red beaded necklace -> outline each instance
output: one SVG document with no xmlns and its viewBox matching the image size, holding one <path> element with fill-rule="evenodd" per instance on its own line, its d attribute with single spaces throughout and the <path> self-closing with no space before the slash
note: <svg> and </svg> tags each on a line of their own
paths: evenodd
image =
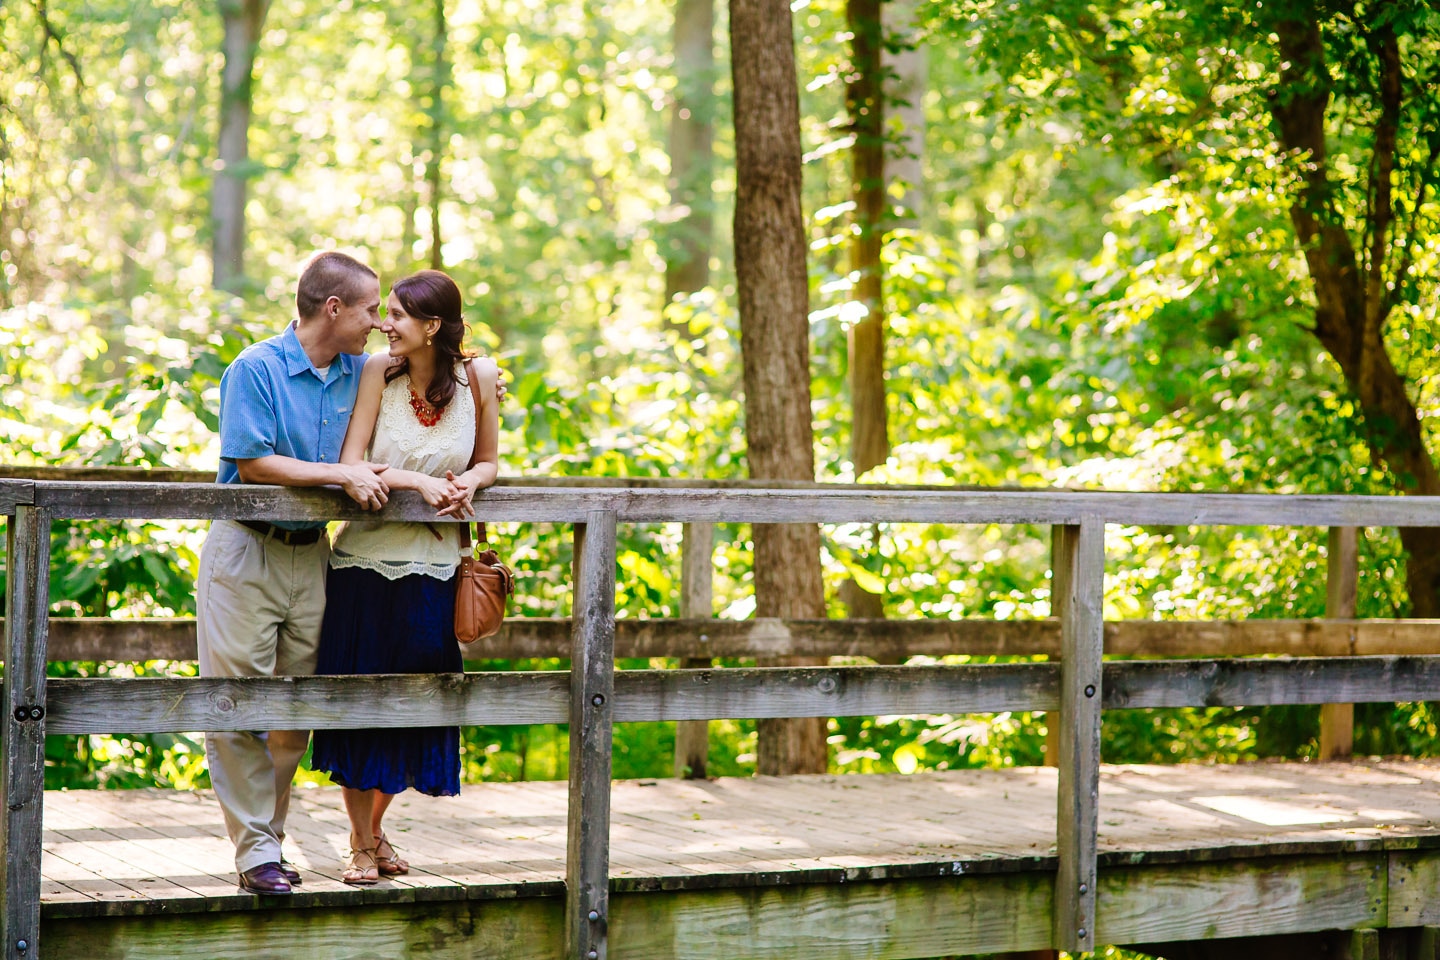
<svg viewBox="0 0 1440 960">
<path fill-rule="evenodd" d="M 432 406 L 424 399 L 417 395 L 412 385 L 409 389 L 410 405 L 417 419 L 422 426 L 429 427 L 434 426 L 443 414 L 443 408 L 436 408 Z"/>
</svg>

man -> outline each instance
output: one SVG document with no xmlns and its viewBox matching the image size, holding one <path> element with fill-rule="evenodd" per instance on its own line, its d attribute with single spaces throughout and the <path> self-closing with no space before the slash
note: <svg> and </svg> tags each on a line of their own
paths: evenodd
<svg viewBox="0 0 1440 960">
<path fill-rule="evenodd" d="M 344 253 L 324 252 L 311 257 L 299 278 L 296 297 L 297 318 L 282 334 L 246 348 L 223 374 L 220 392 L 221 461 L 217 481 L 304 486 L 337 485 L 365 509 L 381 509 L 388 499 L 383 464 L 340 464 L 340 451 L 358 389 L 368 334 L 380 326 L 380 288 L 376 272 Z M 197 589 L 197 634 L 202 677 L 308 675 L 315 670 L 330 546 L 322 522 L 276 522 L 215 520 L 202 550 Z M 261 894 L 288 894 L 301 877 L 281 852 L 291 780 L 308 743 L 309 731 L 207 733 L 206 748 L 212 783 L 224 814 L 242 890 Z"/>
</svg>

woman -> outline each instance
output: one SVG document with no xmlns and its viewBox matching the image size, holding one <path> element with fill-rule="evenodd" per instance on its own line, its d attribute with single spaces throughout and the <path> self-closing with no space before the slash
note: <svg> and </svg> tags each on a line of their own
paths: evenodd
<svg viewBox="0 0 1440 960">
<path fill-rule="evenodd" d="M 461 347 L 464 330 L 461 293 L 447 274 L 426 270 L 397 282 L 389 295 L 384 330 L 390 352 L 370 357 L 363 370 L 357 402 L 341 452 L 342 463 L 373 461 L 390 465 L 383 477 L 390 489 L 416 489 L 440 516 L 473 517 L 472 495 L 495 482 L 498 465 L 497 367 L 489 358 L 466 360 Z M 328 578 L 317 675 L 459 672 L 464 668 L 453 630 L 455 580 L 460 554 L 460 524 L 357 522 L 348 523 L 334 542 Z M 459 728 L 438 728 L 316 731 L 312 768 L 327 771 L 340 786 L 351 827 L 350 856 L 341 880 L 354 885 L 372 885 L 382 876 L 408 873 L 408 864 L 396 854 L 381 825 L 393 795 L 409 787 L 437 797 L 459 793 Z M 475 376 L 482 408 L 477 418 L 469 376 Z"/>
</svg>

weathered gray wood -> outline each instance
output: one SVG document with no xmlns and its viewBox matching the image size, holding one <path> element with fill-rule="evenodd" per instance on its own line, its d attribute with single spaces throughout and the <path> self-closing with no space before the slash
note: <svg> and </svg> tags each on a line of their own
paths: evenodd
<svg viewBox="0 0 1440 960">
<path fill-rule="evenodd" d="M 708 486 L 615 489 L 580 485 L 542 488 L 496 485 L 476 498 L 479 516 L 492 521 L 581 522 L 590 511 L 614 512 L 621 522 L 721 522 L 838 523 L 861 522 L 1077 524 L 1087 517 L 1114 523 L 1174 525 L 1205 524 L 1284 526 L 1440 526 L 1440 498 L 1412 496 L 1384 497 L 1223 494 L 1172 494 L 996 490 L 980 491 L 897 491 L 888 487 L 829 489 L 822 485 L 799 489 L 781 485 L 720 489 Z M 128 518 L 171 519 L 228 517 L 303 520 L 371 517 L 338 491 L 243 485 L 35 481 L 34 503 L 49 508 L 56 518 Z M 433 520 L 433 511 L 413 492 L 398 492 L 377 516 L 389 520 Z"/>
<path fill-rule="evenodd" d="M 1428 657 L 1378 657 L 1238 660 L 1152 661 L 1111 662 L 1105 665 L 1104 707 L 1108 708 L 1289 704 L 1319 704 L 1339 700 L 1347 702 L 1394 702 L 1432 700 L 1440 696 L 1440 658 Z"/>
<path fill-rule="evenodd" d="M 1057 801 L 1057 852 L 1059 863 L 1055 884 L 1054 945 L 1067 951 L 1092 950 L 1096 941 L 1095 921 L 1103 633 L 1104 523 L 1089 518 L 1076 525 L 1066 526 L 1056 539 L 1055 582 L 1065 592 L 1061 605 L 1062 648 L 1059 683 L 1060 741 Z"/>
<path fill-rule="evenodd" d="M 617 658 L 688 657 L 866 656 L 900 662 L 913 655 L 1059 656 L 1059 620 L 790 620 L 759 618 L 748 620 L 624 619 L 616 624 Z M 1122 621 L 1105 623 L 1105 649 L 1108 656 L 1185 658 L 1260 655 L 1308 656 L 1421 655 L 1440 653 L 1440 620 L 1251 620 L 1247 621 Z M 58 618 L 50 624 L 49 658 L 54 661 L 192 660 L 196 657 L 193 619 Z M 496 636 L 474 642 L 466 651 L 473 660 L 568 657 L 572 626 L 569 618 L 511 618 Z"/>
<path fill-rule="evenodd" d="M 679 608 L 680 617 L 687 620 L 710 620 L 713 616 L 713 566 L 714 524 L 690 523 L 683 526 L 681 593 Z M 675 776 L 690 779 L 705 779 L 707 772 L 709 737 L 709 722 L 701 721 L 678 721 L 676 729 L 674 764 Z M 683 669 L 704 669 L 713 665 L 710 657 L 687 656 L 681 659 L 679 666 Z"/>
<path fill-rule="evenodd" d="M 15 507 L 20 504 L 28 504 L 33 503 L 34 493 L 34 483 L 23 480 L 12 480 L 0 479 L 0 515 L 7 516 L 13 515 Z"/>
<path fill-rule="evenodd" d="M 569 785 L 566 878 L 566 956 L 572 960 L 602 960 L 606 957 L 609 916 L 609 844 L 612 735 L 614 708 L 614 609 L 616 557 L 616 519 L 613 513 L 595 512 L 576 528 L 575 551 L 578 558 L 569 704 Z"/>
<path fill-rule="evenodd" d="M 45 960 L 134 960 L 163 957 L 172 960 L 215 960 L 219 958 L 304 958 L 308 960 L 348 960 L 355 957 L 382 957 L 388 960 L 470 960 L 489 957 L 510 960 L 552 960 L 561 954 L 560 903 L 556 898 L 528 898 L 497 903 L 488 900 L 408 903 L 204 913 L 179 916 L 151 916 L 47 920 L 44 925 L 47 942 Z"/>
<path fill-rule="evenodd" d="M 296 729 L 345 729 L 406 726 L 566 723 L 570 677 L 564 672 L 515 672 L 456 675 L 190 679 L 57 679 L 50 681 L 49 731 L 54 733 L 171 732 L 198 730 L 247 730 L 270 723 Z M 985 666 L 770 668 L 621 672 L 615 676 L 614 719 L 620 722 L 727 718 L 968 712 L 979 713 L 1029 709 L 1055 703 L 1055 666 L 1046 663 Z"/>
<path fill-rule="evenodd" d="M 46 693 L 45 667 L 49 596 L 49 561 L 51 518 L 44 509 L 16 504 L 13 519 L 6 525 L 6 556 L 7 560 L 5 658 L 0 746 L 3 751 L 3 774 L 0 778 L 0 889 L 3 893 L 3 927 L 0 932 L 0 954 L 8 959 L 39 956 L 41 867 Z"/>
<path fill-rule="evenodd" d="M 986 666 L 733 668 L 692 671 L 623 671 L 616 677 L 617 719 L 623 722 L 671 719 L 859 716 L 894 714 L 990 713 L 1021 709 L 1043 709 L 1056 703 L 1055 686 L 1058 669 L 1054 664 L 1009 664 Z"/>
<path fill-rule="evenodd" d="M 1286 857 L 1199 864 L 1108 869 L 1100 874 L 1098 937 L 1101 943 L 1138 943 L 1244 937 L 1378 926 L 1384 923 L 1387 882 L 1384 852 L 1336 857 Z"/>
<path fill-rule="evenodd" d="M 614 956 L 619 960 L 652 960 L 662 957 L 708 960 L 869 960 L 985 954 L 1008 948 L 1048 945 L 1051 884 L 1047 873 L 1022 873 L 949 879 L 846 883 L 789 888 L 761 887 L 674 894 L 662 892 L 615 897 Z"/>
<path fill-rule="evenodd" d="M 188 618 L 62 618 L 51 619 L 47 655 L 50 661 L 118 661 L 171 660 L 192 661 L 197 658 L 195 620 Z"/>
<path fill-rule="evenodd" d="M 1440 927 L 1440 859 L 1434 851 L 1401 850 L 1390 853 L 1388 862 L 1389 889 L 1387 925 L 1393 927 Z"/>
<path fill-rule="evenodd" d="M 1327 590 L 1326 619 L 1349 619 L 1354 617 L 1356 610 L 1358 579 L 1358 530 L 1354 527 L 1330 527 L 1328 534 L 1327 565 Z M 1352 754 L 1354 729 L 1354 705 L 1349 703 L 1322 704 L 1320 729 L 1319 760 L 1347 759 Z"/>
<path fill-rule="evenodd" d="M 710 889 L 613 894 L 614 958 L 699 960 L 888 960 L 1041 948 L 1049 944 L 1052 886 L 1049 872 L 1026 871 L 865 882 L 743 885 Z M 559 902 L 557 897 L 522 894 L 518 900 L 446 899 L 372 903 L 352 908 L 239 909 L 46 921 L 47 959 L 101 960 L 159 956 L 189 958 L 302 955 L 313 960 L 334 960 L 355 955 L 355 943 L 361 939 L 375 955 L 413 960 L 458 960 L 471 957 L 547 958 L 559 955 Z M 1278 857 L 1101 870 L 1099 882 L 1106 893 L 1099 906 L 1100 938 L 1121 943 L 1180 942 L 1373 927 L 1384 921 L 1387 889 L 1382 852 L 1316 857 Z"/>
<path fill-rule="evenodd" d="M 1069 595 L 1069 585 L 1064 582 L 1070 571 L 1069 565 L 1060 562 L 1059 558 L 1065 545 L 1065 527 L 1055 524 L 1051 529 L 1050 555 L 1051 559 L 1051 614 L 1055 625 L 1054 650 L 1047 652 L 1051 659 L 1058 661 L 1060 654 L 1060 644 L 1059 627 Z M 1059 711 L 1048 712 L 1046 719 L 1047 730 L 1045 744 L 1044 765 L 1058 768 L 1060 757 L 1060 734 Z"/>
<path fill-rule="evenodd" d="M 346 729 L 405 726 L 538 724 L 567 722 L 570 679 L 565 672 L 514 672 L 394 676 L 173 679 L 57 679 L 49 682 L 48 730 L 52 733 L 128 733 L 270 729 L 273 722 L 277 729 Z"/>
<path fill-rule="evenodd" d="M 616 656 L 628 658 L 660 657 L 871 656 L 903 660 L 910 655 L 1059 656 L 1059 621 L 929 620 L 790 620 L 759 618 L 745 621 L 715 620 L 628 619 L 617 621 Z M 1211 656 L 1279 655 L 1288 656 L 1417 655 L 1440 653 L 1440 620 L 1285 621 L 1252 620 L 1248 621 L 1121 621 L 1105 623 L 1105 649 L 1108 656 L 1188 658 Z M 51 660 L 195 659 L 193 620 L 62 618 L 51 623 Z M 475 659 L 568 657 L 571 625 L 569 618 L 511 618 L 496 636 L 478 641 L 466 650 Z"/>
<path fill-rule="evenodd" d="M 570 677 L 562 672 L 496 672 L 464 674 L 338 677 L 174 679 L 54 679 L 49 682 L 48 730 L 53 733 L 156 732 L 253 729 L 269 725 L 290 729 L 341 729 L 412 726 L 566 723 Z M 622 671 L 614 678 L 614 721 L 621 722 L 734 718 L 973 713 L 1055 709 L 1059 705 L 1057 663 L 954 666 L 763 668 L 696 670 Z M 1440 656 L 1213 661 L 1133 661 L 1105 663 L 1101 695 L 1104 708 L 1313 704 L 1341 697 L 1350 702 L 1440 701 Z"/>
</svg>

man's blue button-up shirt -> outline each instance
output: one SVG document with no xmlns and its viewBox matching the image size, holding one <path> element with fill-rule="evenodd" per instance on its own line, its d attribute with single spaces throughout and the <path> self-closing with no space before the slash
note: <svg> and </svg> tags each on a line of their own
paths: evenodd
<svg viewBox="0 0 1440 960">
<path fill-rule="evenodd" d="M 235 461 L 277 455 L 315 463 L 338 463 L 348 423 L 353 409 L 366 356 L 339 354 L 323 378 L 301 347 L 293 322 L 280 336 L 270 338 L 246 348 L 225 371 L 220 386 L 220 464 L 217 481 L 223 483 L 241 483 Z M 313 523 L 276 523 L 291 529 L 321 526 Z"/>
</svg>

